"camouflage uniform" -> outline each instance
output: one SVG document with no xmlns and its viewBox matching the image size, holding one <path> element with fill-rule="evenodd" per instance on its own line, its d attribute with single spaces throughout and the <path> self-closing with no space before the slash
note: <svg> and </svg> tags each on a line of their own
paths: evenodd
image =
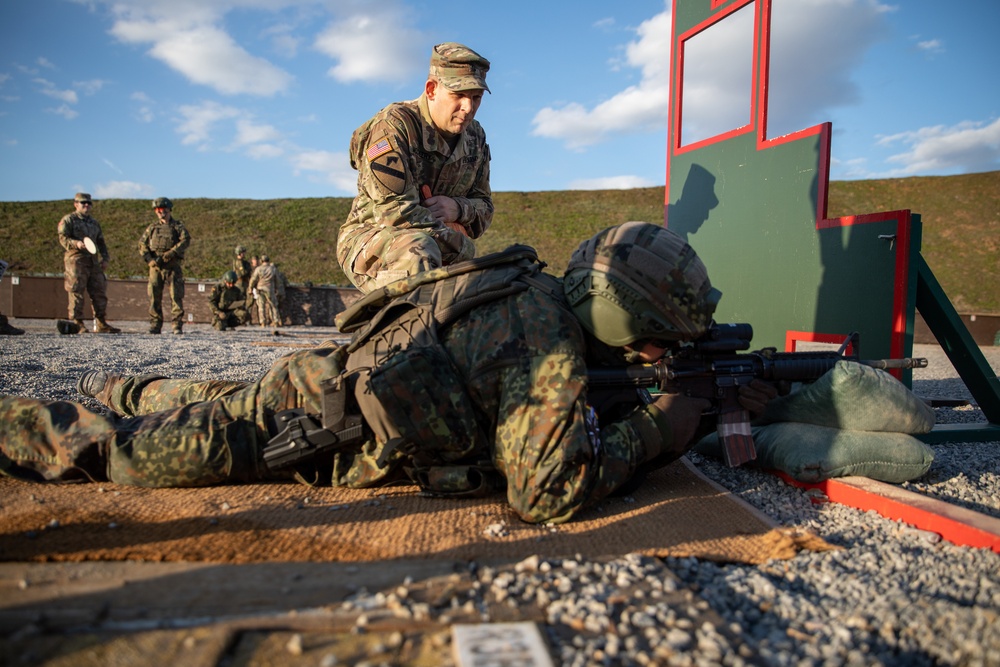
<svg viewBox="0 0 1000 667">
<path fill-rule="evenodd" d="M 150 302 L 149 312 L 151 325 L 150 331 L 158 334 L 163 322 L 162 299 L 165 284 L 169 285 L 169 291 L 171 302 L 171 318 L 175 332 L 179 332 L 183 326 L 184 318 L 183 302 L 185 287 L 182 267 L 181 263 L 191 240 L 190 234 L 182 222 L 171 217 L 166 222 L 156 221 L 147 227 L 139 242 L 139 251 L 144 263 L 154 262 L 149 267 L 149 279 L 147 291 Z"/>
<path fill-rule="evenodd" d="M 249 289 L 258 305 L 258 311 L 261 326 L 281 326 L 281 317 L 277 307 L 277 298 L 276 294 L 278 277 L 277 269 L 266 256 L 262 256 L 260 265 L 254 270 L 249 282 Z"/>
<path fill-rule="evenodd" d="M 563 297 L 558 279 L 546 277 L 535 267 L 531 280 L 511 280 L 506 295 L 472 307 L 439 332 L 432 348 L 449 360 L 462 384 L 482 437 L 469 441 L 439 431 L 434 448 L 396 448 L 378 436 L 338 452 L 332 462 L 332 484 L 367 488 L 406 479 L 408 469 L 421 466 L 429 456 L 447 467 L 489 469 L 505 482 L 508 502 L 526 522 L 562 522 L 616 490 L 632 477 L 649 453 L 670 447 L 670 424 L 644 391 L 635 391 L 599 416 L 588 396 L 586 376 L 588 345 L 602 345 L 586 335 Z M 161 410 L 115 423 L 70 403 L 7 397 L 0 400 L 0 467 L 7 474 L 29 479 L 64 480 L 86 477 L 145 486 L 190 486 L 266 477 L 260 462 L 261 447 L 279 431 L 273 415 L 282 408 L 301 407 L 311 414 L 320 414 L 321 382 L 339 375 L 355 357 L 344 348 L 331 346 L 295 352 L 277 361 L 260 382 L 252 384 L 170 381 L 155 377 L 119 379 L 103 399 L 107 405 L 124 414 Z M 440 369 L 432 368 L 409 384 L 394 387 L 401 394 L 413 393 L 401 406 L 419 419 L 438 417 L 436 428 L 447 425 L 454 395 L 438 388 Z M 450 268 L 432 271 L 396 284 L 386 293 L 410 295 L 413 301 L 462 290 L 464 276 L 447 277 Z M 373 434 L 386 430 L 386 415 L 364 413 Z M 385 307 L 378 327 L 391 327 L 396 308 Z M 433 465 L 426 483 L 448 490 L 449 480 L 435 478 Z M 355 395 L 359 400 L 371 390 L 359 380 Z M 488 276 L 487 269 L 466 276 Z"/>
<path fill-rule="evenodd" d="M 79 322 L 83 319 L 84 291 L 89 294 L 95 318 L 99 320 L 105 320 L 108 301 L 107 294 L 107 281 L 103 266 L 110 262 L 110 257 L 100 224 L 93 217 L 86 213 L 74 212 L 63 217 L 58 224 L 58 236 L 60 244 L 64 247 L 64 283 L 68 298 L 68 319 Z M 88 250 L 75 247 L 77 242 L 89 237 L 97 247 L 97 254 L 91 254 Z"/>
<path fill-rule="evenodd" d="M 479 238 L 491 224 L 494 210 L 490 185 L 490 153 L 483 127 L 475 119 L 451 142 L 432 124 L 426 93 L 418 99 L 389 105 L 353 133 L 349 151 L 352 167 L 358 170 L 358 192 L 349 215 L 338 236 L 337 249 L 338 262 L 352 283 L 366 292 L 406 276 L 473 257 L 476 249 L 471 239 Z M 459 206 L 458 222 L 465 226 L 468 236 L 450 228 L 435 219 L 424 203 L 421 187 L 426 185 L 431 194 L 452 197 Z M 471 84 L 470 77 L 454 79 L 462 85 L 485 88 L 483 64 L 488 71 L 489 62 L 460 45 L 452 45 L 454 51 L 475 56 L 480 69 Z M 430 71 L 435 72 L 436 50 Z"/>
<path fill-rule="evenodd" d="M 208 298 L 213 314 L 212 326 L 220 331 L 249 323 L 249 313 L 246 308 L 246 296 L 240 286 L 235 284 L 228 287 L 225 283 L 218 283 L 214 287 Z"/>
</svg>

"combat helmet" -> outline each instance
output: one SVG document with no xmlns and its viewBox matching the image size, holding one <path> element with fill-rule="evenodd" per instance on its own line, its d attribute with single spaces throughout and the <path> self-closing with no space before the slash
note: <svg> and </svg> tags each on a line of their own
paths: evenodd
<svg viewBox="0 0 1000 667">
<path fill-rule="evenodd" d="M 628 222 L 603 230 L 579 246 L 570 258 L 564 278 L 564 292 L 572 309 L 583 326 L 599 340 L 614 347 L 629 345 L 639 340 L 680 341 L 696 338 L 709 328 L 721 293 L 711 286 L 706 268 L 693 249 L 677 234 L 664 227 L 645 222 Z"/>
<path fill-rule="evenodd" d="M 168 198 L 164 197 L 158 197 L 152 201 L 152 206 L 154 209 L 159 208 L 163 208 L 172 209 L 173 205 L 172 201 Z"/>
<path fill-rule="evenodd" d="M 238 256 L 246 253 L 246 249 L 245 247 L 241 245 L 237 245 L 234 252 Z"/>
<path fill-rule="evenodd" d="M 225 283 L 235 284 L 238 278 L 235 271 L 229 270 L 224 273 L 221 280 Z"/>
</svg>

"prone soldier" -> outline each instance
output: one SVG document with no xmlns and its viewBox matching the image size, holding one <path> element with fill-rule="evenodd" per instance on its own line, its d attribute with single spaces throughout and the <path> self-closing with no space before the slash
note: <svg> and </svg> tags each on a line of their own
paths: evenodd
<svg viewBox="0 0 1000 667">
<path fill-rule="evenodd" d="M 281 357 L 256 383 L 174 380 L 153 376 L 115 376 L 92 370 L 81 376 L 76 388 L 126 417 L 114 420 L 77 405 L 10 396 L 0 398 L 0 472 L 34 481 L 100 480 L 154 487 L 193 486 L 288 477 L 292 469 L 270 468 L 263 456 L 270 440 L 280 445 L 299 415 L 332 424 L 349 414 L 361 431 L 330 452 L 294 466 L 296 477 L 314 484 L 372 487 L 409 480 L 432 494 L 466 496 L 502 491 L 517 514 L 527 522 L 565 522 L 641 475 L 684 454 L 697 431 L 709 401 L 669 392 L 654 398 L 644 389 L 629 388 L 608 394 L 588 391 L 587 366 L 653 362 L 671 348 L 699 336 L 710 326 L 719 295 L 696 253 L 678 235 L 656 224 L 633 222 L 605 229 L 580 245 L 571 257 L 563 280 L 544 273 L 533 250 L 525 246 L 417 275 L 372 292 L 338 317 L 340 330 L 354 332 L 350 345 L 327 344 Z M 741 389 L 741 401 L 753 412 L 761 411 L 775 390 L 757 383 Z M 324 412 L 324 404 L 341 407 L 340 415 Z"/>
</svg>

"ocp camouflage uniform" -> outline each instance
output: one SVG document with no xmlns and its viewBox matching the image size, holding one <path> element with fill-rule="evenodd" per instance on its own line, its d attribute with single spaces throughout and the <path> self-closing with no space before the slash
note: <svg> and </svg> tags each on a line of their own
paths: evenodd
<svg viewBox="0 0 1000 667">
<path fill-rule="evenodd" d="M 448 278 L 451 266 L 398 282 L 383 292 L 391 302 L 368 321 L 363 304 L 352 308 L 356 333 L 351 346 L 298 351 L 277 361 L 260 382 L 245 386 L 129 377 L 117 382 L 104 402 L 124 414 L 157 408 L 163 411 L 113 422 L 75 404 L 9 397 L 0 402 L 0 465 L 7 474 L 30 479 L 66 480 L 83 477 L 146 486 L 191 486 L 262 478 L 261 447 L 278 432 L 275 412 L 294 406 L 319 415 L 323 382 L 346 371 L 358 374 L 354 394 L 373 436 L 336 454 L 330 463 L 332 484 L 366 488 L 414 477 L 427 491 L 455 492 L 456 474 L 478 473 L 504 481 L 509 504 L 528 522 L 562 522 L 608 495 L 632 477 L 649 452 L 670 448 L 671 430 L 665 415 L 640 391 L 598 416 L 587 390 L 588 345 L 601 345 L 585 334 L 564 298 L 559 280 L 541 273 L 539 265 L 524 259 L 517 264 L 481 269 Z M 448 322 L 439 329 L 403 328 L 397 317 L 412 324 L 414 315 Z M 411 307 L 422 303 L 441 304 L 429 312 Z M 213 393 L 234 392 L 201 403 Z M 410 345 L 396 344 L 414 335 Z"/>
<path fill-rule="evenodd" d="M 149 313 L 151 320 L 151 330 L 159 330 L 163 321 L 162 301 L 164 285 L 169 285 L 169 293 L 171 301 L 171 321 L 176 332 L 183 325 L 184 319 L 183 303 L 185 288 L 182 266 L 185 252 L 191 242 L 191 236 L 182 222 L 171 217 L 168 221 L 162 222 L 158 220 L 147 227 L 139 241 L 139 251 L 145 264 L 155 260 L 155 265 L 149 266 L 149 279 L 147 291 L 150 302 Z"/>
<path fill-rule="evenodd" d="M 100 224 L 91 215 L 74 212 L 63 217 L 58 224 L 58 236 L 60 244 L 64 247 L 64 284 L 68 299 L 68 319 L 78 321 L 83 319 L 84 292 L 89 293 L 95 318 L 101 320 L 105 319 L 108 301 L 107 294 L 107 281 L 101 261 L 110 263 L 110 257 Z M 77 248 L 75 243 L 88 237 L 93 240 L 98 250 L 97 254 L 91 254 L 88 250 Z"/>
<path fill-rule="evenodd" d="M 212 326 L 220 331 L 249 323 L 249 313 L 246 307 L 246 296 L 242 289 L 237 285 L 228 286 L 224 283 L 219 283 L 214 286 L 208 298 L 213 314 Z"/>
<path fill-rule="evenodd" d="M 249 288 L 258 307 L 258 312 L 261 326 L 273 325 L 281 326 L 281 317 L 277 307 L 277 298 L 276 294 L 278 277 L 277 268 L 268 260 L 262 259 L 262 263 L 254 269 L 249 282 Z"/>
<path fill-rule="evenodd" d="M 464 129 L 453 149 L 431 123 L 426 96 L 422 95 L 419 99 L 391 104 L 355 131 L 350 144 L 351 166 L 358 170 L 358 192 L 349 215 L 338 236 L 337 257 L 344 272 L 354 285 L 366 292 L 409 275 L 472 258 L 476 251 L 471 239 L 479 238 L 490 226 L 494 212 L 490 184 L 490 152 L 482 126 L 475 119 Z M 468 237 L 437 222 L 423 204 L 420 190 L 423 185 L 428 186 L 432 194 L 452 197 L 460 208 L 458 220 L 468 232 Z"/>
</svg>

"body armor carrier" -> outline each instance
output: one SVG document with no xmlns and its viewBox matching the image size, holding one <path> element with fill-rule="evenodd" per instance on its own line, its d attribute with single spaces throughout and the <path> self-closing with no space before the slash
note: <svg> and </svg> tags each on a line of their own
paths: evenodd
<svg viewBox="0 0 1000 667">
<path fill-rule="evenodd" d="M 521 292 L 546 280 L 533 248 L 521 245 L 500 252 L 422 273 L 372 292 L 337 319 L 341 331 L 355 333 L 348 347 L 347 373 L 356 375 L 355 398 L 381 447 L 378 458 L 379 466 L 400 462 L 411 479 L 425 491 L 437 494 L 476 496 L 488 494 L 503 486 L 503 480 L 491 463 L 489 439 L 466 389 L 467 382 L 440 341 L 440 333 L 465 313 L 480 305 Z M 550 290 L 558 290 L 556 280 L 551 279 Z"/>
<path fill-rule="evenodd" d="M 161 255 L 178 243 L 179 237 L 174 226 L 169 223 L 155 224 L 148 243 L 150 250 L 158 256 Z"/>
</svg>

